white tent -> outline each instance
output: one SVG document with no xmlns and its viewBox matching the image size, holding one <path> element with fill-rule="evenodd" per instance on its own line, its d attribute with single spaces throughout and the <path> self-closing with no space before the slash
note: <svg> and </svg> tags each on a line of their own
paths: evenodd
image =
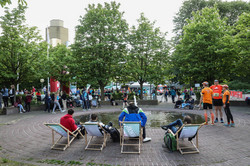
<svg viewBox="0 0 250 166">
<path fill-rule="evenodd" d="M 137 82 L 134 83 L 128 86 L 131 88 L 140 88 L 140 84 Z M 146 83 L 144 83 L 143 86 L 143 88 L 150 88 L 150 84 Z M 155 87 L 154 84 L 151 84 L 151 88 L 154 88 Z"/>
</svg>

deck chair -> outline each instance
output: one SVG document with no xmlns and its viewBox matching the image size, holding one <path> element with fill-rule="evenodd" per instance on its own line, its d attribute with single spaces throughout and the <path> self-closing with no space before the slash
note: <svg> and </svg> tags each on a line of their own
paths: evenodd
<svg viewBox="0 0 250 166">
<path fill-rule="evenodd" d="M 103 128 L 98 122 L 87 122 L 83 125 L 85 128 L 85 141 L 86 145 L 85 150 L 98 150 L 102 151 L 103 149 L 106 145 L 107 137 L 107 133 Z M 103 141 L 100 145 L 100 142 L 99 144 L 95 144 L 91 143 L 91 142 L 94 137 L 103 137 Z M 90 140 L 88 142 L 87 138 L 87 135 L 91 136 Z M 99 148 L 89 147 L 91 146 L 100 146 Z M 103 133 L 99 130 L 101 129 L 103 132 Z"/>
<path fill-rule="evenodd" d="M 67 149 L 75 138 L 76 138 L 79 133 L 82 137 L 84 137 L 80 131 L 78 127 L 75 131 L 72 132 L 70 131 L 66 128 L 60 124 L 58 123 L 45 123 L 44 125 L 48 127 L 52 130 L 52 144 L 51 149 L 59 150 L 63 150 L 63 151 Z M 63 137 L 65 137 L 67 138 L 67 142 L 66 144 L 58 143 Z M 55 141 L 55 134 L 54 134 L 55 132 L 61 136 L 58 140 Z M 60 148 L 55 146 L 63 146 Z"/>
<path fill-rule="evenodd" d="M 136 153 L 140 154 L 142 142 L 142 133 L 141 122 L 136 122 L 126 121 L 122 121 L 124 122 L 120 122 L 120 137 L 121 153 Z M 126 146 L 133 146 L 138 147 L 138 151 L 124 151 L 124 147 Z M 134 140 L 138 140 L 138 142 L 134 144 L 131 144 L 125 143 L 125 138 L 134 139 Z"/>
<path fill-rule="evenodd" d="M 198 133 L 199 129 L 206 123 L 201 123 L 203 124 L 185 124 L 180 127 L 175 134 L 169 129 L 167 130 L 170 132 L 175 136 L 176 136 L 177 146 L 177 150 L 179 150 L 181 154 L 199 153 L 199 151 L 198 146 L 199 148 L 198 141 Z M 184 146 L 180 145 L 180 141 L 179 139 L 189 138 L 193 138 L 196 137 L 196 141 L 195 145 L 191 139 L 190 144 L 189 146 Z"/>
</svg>

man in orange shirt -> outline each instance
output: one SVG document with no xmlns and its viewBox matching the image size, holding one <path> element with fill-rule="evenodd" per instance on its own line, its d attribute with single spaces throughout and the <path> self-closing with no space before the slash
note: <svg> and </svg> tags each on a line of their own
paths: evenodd
<svg viewBox="0 0 250 166">
<path fill-rule="evenodd" d="M 207 86 L 209 85 L 208 82 L 207 83 L 206 81 L 202 83 L 204 88 L 202 89 L 201 93 L 200 106 L 201 108 L 201 103 L 203 100 L 203 108 L 205 112 L 204 111 L 205 122 L 206 120 L 206 125 L 208 124 L 207 115 L 207 109 L 209 109 L 212 121 L 212 125 L 214 125 L 214 115 L 212 109 L 212 99 L 213 93 L 212 89 L 211 89 Z"/>
<path fill-rule="evenodd" d="M 218 121 L 218 110 L 220 113 L 221 123 L 224 123 L 223 119 L 222 108 L 222 87 L 223 86 L 219 85 L 219 81 L 218 80 L 214 80 L 214 85 L 213 85 L 210 87 L 213 91 L 213 105 L 215 106 L 215 110 L 216 118 L 214 122 L 215 123 L 219 122 Z"/>
<path fill-rule="evenodd" d="M 226 124 L 224 124 L 224 126 L 231 127 L 235 127 L 234 120 L 233 122 L 233 117 L 232 115 L 229 107 L 230 93 L 228 89 L 228 85 L 223 85 L 223 91 L 224 89 L 223 98 L 223 106 L 225 111 L 225 115 L 226 113 L 228 123 Z M 231 119 L 231 123 L 230 125 L 230 121 Z"/>
</svg>

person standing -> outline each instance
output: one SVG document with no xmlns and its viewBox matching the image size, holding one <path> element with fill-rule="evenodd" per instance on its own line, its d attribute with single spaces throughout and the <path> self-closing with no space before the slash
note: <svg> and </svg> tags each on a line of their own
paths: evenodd
<svg viewBox="0 0 250 166">
<path fill-rule="evenodd" d="M 11 89 L 9 91 L 9 95 L 12 107 L 13 105 L 14 107 L 14 101 L 15 93 L 15 89 L 14 85 L 11 85 Z"/>
<path fill-rule="evenodd" d="M 228 85 L 223 85 L 223 91 L 224 89 L 223 98 L 223 105 L 225 113 L 227 117 L 227 122 L 229 123 L 225 124 L 224 125 L 224 126 L 231 127 L 235 127 L 235 125 L 232 114 L 231 113 L 229 106 L 230 106 L 229 102 L 230 98 L 230 93 L 228 89 Z M 231 123 L 230 125 L 230 121 L 231 119 Z"/>
<path fill-rule="evenodd" d="M 125 106 L 128 106 L 128 100 L 127 102 L 128 98 L 128 94 L 125 92 L 123 95 L 123 108 L 124 110 Z"/>
<path fill-rule="evenodd" d="M 0 92 L 0 110 L 2 107 L 2 98 L 3 96 L 1 90 Z"/>
<path fill-rule="evenodd" d="M 82 102 L 83 106 L 82 104 L 83 108 L 83 112 L 84 111 L 89 109 L 88 105 L 89 107 L 88 102 L 89 98 L 88 100 L 88 94 L 85 89 L 83 89 L 82 94 Z"/>
<path fill-rule="evenodd" d="M 61 97 L 63 105 L 63 109 L 66 110 L 67 110 L 67 104 L 66 106 L 67 100 L 67 96 L 65 91 L 63 91 L 63 93 Z"/>
<path fill-rule="evenodd" d="M 217 123 L 218 121 L 218 112 L 220 113 L 221 123 L 224 123 L 223 119 L 222 108 L 222 87 L 223 86 L 219 85 L 219 81 L 218 80 L 214 80 L 214 85 L 213 85 L 210 87 L 213 91 L 213 104 L 215 108 L 216 119 L 215 119 L 214 123 Z"/>
<path fill-rule="evenodd" d="M 25 108 L 27 112 L 30 112 L 30 105 L 32 100 L 32 96 L 30 92 L 29 91 L 25 98 Z"/>
<path fill-rule="evenodd" d="M 202 89 L 201 94 L 202 94 L 200 99 L 200 103 L 199 105 L 201 108 L 201 103 L 203 100 L 203 108 L 205 112 L 204 111 L 204 115 L 206 123 L 205 125 L 208 125 L 208 122 L 207 109 L 209 109 L 212 121 L 212 125 L 214 125 L 214 115 L 212 109 L 212 99 L 213 93 L 212 89 L 211 89 L 207 86 L 209 85 L 208 82 L 206 82 L 206 81 L 202 83 L 204 88 Z"/>
<path fill-rule="evenodd" d="M 50 113 L 50 104 L 52 100 L 52 99 L 49 92 L 46 92 L 45 99 L 44 98 L 45 102 L 45 111 L 44 109 L 45 113 L 48 109 L 48 113 Z"/>
<path fill-rule="evenodd" d="M 174 88 L 172 88 L 172 90 L 170 92 L 172 99 L 172 103 L 175 103 L 176 92 Z"/>
<path fill-rule="evenodd" d="M 3 90 L 2 88 L 3 97 L 4 107 L 8 107 L 8 95 L 9 97 L 8 89 L 4 86 Z"/>
<path fill-rule="evenodd" d="M 54 105 L 52 113 L 55 114 L 56 105 L 57 106 L 58 106 L 61 112 L 62 113 L 66 111 L 64 110 L 62 110 L 60 105 L 59 100 L 60 99 L 59 96 L 59 89 L 54 95 Z"/>
</svg>

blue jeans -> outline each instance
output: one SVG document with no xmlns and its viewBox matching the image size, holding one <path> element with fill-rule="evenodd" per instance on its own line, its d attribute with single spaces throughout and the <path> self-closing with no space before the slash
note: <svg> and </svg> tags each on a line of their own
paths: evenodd
<svg viewBox="0 0 250 166">
<path fill-rule="evenodd" d="M 181 119 L 177 119 L 177 120 L 173 122 L 168 125 L 169 126 L 169 130 L 170 128 L 172 132 L 175 133 L 176 133 L 178 129 L 175 127 L 178 126 L 180 128 L 183 124 L 182 120 Z"/>
<path fill-rule="evenodd" d="M 89 104 L 88 100 L 82 100 L 82 105 L 83 109 L 89 109 Z"/>
</svg>

